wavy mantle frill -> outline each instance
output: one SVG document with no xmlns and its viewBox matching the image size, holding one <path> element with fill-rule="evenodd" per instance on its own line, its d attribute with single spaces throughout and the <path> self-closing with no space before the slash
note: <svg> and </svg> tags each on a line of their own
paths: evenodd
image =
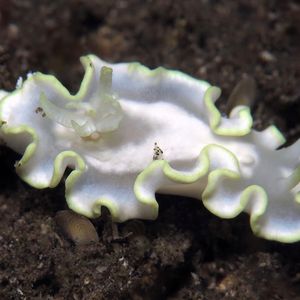
<svg viewBox="0 0 300 300">
<path fill-rule="evenodd" d="M 200 199 L 211 212 L 223 218 L 232 218 L 244 211 L 250 214 L 251 227 L 256 234 L 264 238 L 286 242 L 300 241 L 300 139 L 291 147 L 275 150 L 286 141 L 273 125 L 261 132 L 252 130 L 252 119 L 249 108 L 241 105 L 234 108 L 228 117 L 222 116 L 214 104 L 220 94 L 220 89 L 176 71 L 171 71 L 161 68 L 151 70 L 136 63 L 110 64 L 90 55 L 81 59 L 86 71 L 77 95 L 71 95 L 55 77 L 38 73 L 32 74 L 11 93 L 0 91 L 0 107 L 1 135 L 9 147 L 22 154 L 21 160 L 16 163 L 16 170 L 23 180 L 37 188 L 56 187 L 60 181 L 67 167 L 73 169 L 66 180 L 66 197 L 69 207 L 78 213 L 91 217 L 98 217 L 101 213 L 101 207 L 106 206 L 110 211 L 114 220 L 121 221 L 134 218 L 153 219 L 157 217 L 158 209 L 155 193 L 184 195 Z M 107 121 L 98 123 L 93 128 L 92 117 L 105 107 L 111 113 L 110 104 L 120 115 L 120 108 L 123 114 L 112 126 L 107 127 Z M 113 71 L 109 89 L 101 84 L 104 78 L 108 83 L 103 67 Z M 155 142 L 163 151 L 163 159 L 153 160 L 153 149 Z M 60 109 L 66 111 L 70 119 L 66 121 L 64 116 L 50 114 Z M 92 139 L 83 135 L 97 129 L 97 138 Z M 100 115 L 106 120 L 107 114 L 101 111 Z M 79 122 L 82 115 L 85 122 Z"/>
</svg>

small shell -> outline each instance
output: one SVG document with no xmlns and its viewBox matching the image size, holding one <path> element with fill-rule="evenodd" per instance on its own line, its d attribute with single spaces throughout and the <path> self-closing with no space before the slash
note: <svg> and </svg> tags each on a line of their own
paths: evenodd
<svg viewBox="0 0 300 300">
<path fill-rule="evenodd" d="M 61 231 L 65 237 L 71 240 L 78 245 L 83 245 L 92 242 L 98 242 L 99 238 L 94 226 L 89 219 L 81 215 L 80 215 L 68 210 L 58 211 L 55 217 L 55 221 Z"/>
</svg>

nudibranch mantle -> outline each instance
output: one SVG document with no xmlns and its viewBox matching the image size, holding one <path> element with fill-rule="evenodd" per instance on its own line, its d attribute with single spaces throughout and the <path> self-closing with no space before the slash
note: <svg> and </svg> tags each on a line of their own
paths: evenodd
<svg viewBox="0 0 300 300">
<path fill-rule="evenodd" d="M 60 181 L 67 167 L 72 169 L 65 182 L 67 203 L 72 210 L 91 218 L 99 217 L 102 205 L 107 207 L 115 221 L 123 221 L 134 218 L 155 219 L 159 213 L 155 193 L 183 195 L 202 200 L 205 207 L 218 216 L 225 218 L 233 218 L 243 211 L 249 213 L 251 226 L 255 233 L 263 238 L 285 242 L 300 241 L 300 140 L 289 147 L 276 150 L 286 141 L 274 125 L 260 132 L 253 130 L 250 109 L 244 105 L 238 105 L 232 109 L 228 117 L 221 114 L 214 104 L 220 94 L 220 89 L 206 82 L 195 79 L 178 71 L 173 71 L 162 68 L 151 70 L 137 63 L 126 63 L 110 64 L 91 54 L 81 59 L 86 72 L 77 95 L 73 95 L 53 76 L 36 73 L 31 74 L 24 82 L 19 80 L 16 90 L 12 92 L 0 91 L 0 108 L 1 136 L 9 147 L 24 155 L 16 164 L 16 170 L 23 180 L 37 188 L 56 187 Z"/>
</svg>

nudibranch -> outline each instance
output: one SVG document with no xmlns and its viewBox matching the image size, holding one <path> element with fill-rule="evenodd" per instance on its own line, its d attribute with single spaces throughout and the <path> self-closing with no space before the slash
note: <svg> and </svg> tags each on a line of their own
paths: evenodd
<svg viewBox="0 0 300 300">
<path fill-rule="evenodd" d="M 124 63 L 110 64 L 91 54 L 80 59 L 86 71 L 78 93 L 73 95 L 53 76 L 36 73 L 31 73 L 25 81 L 19 80 L 15 92 L 0 91 L 0 109 L 1 135 L 7 145 L 24 156 L 15 165 L 17 172 L 24 181 L 36 188 L 54 187 L 58 185 L 67 167 L 73 169 L 65 180 L 67 205 L 77 213 L 93 218 L 100 216 L 102 205 L 108 208 L 114 220 L 121 222 L 132 218 L 155 219 L 158 213 L 158 205 L 155 197 L 156 193 L 183 195 L 202 200 L 205 207 L 221 218 L 232 218 L 244 211 L 249 214 L 252 229 L 258 236 L 283 242 L 300 241 L 300 140 L 286 148 L 277 149 L 286 141 L 274 125 L 260 132 L 253 130 L 250 109 L 242 102 L 232 108 L 228 116 L 221 114 L 215 105 L 221 90 L 204 81 L 195 79 L 178 71 L 173 71 L 162 68 L 151 70 L 137 63 Z"/>
</svg>

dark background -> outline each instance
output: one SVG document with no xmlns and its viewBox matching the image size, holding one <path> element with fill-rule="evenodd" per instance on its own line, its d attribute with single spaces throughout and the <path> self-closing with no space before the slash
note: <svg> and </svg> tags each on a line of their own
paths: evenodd
<svg viewBox="0 0 300 300">
<path fill-rule="evenodd" d="M 234 220 L 222 220 L 207 212 L 200 201 L 167 196 L 159 197 L 160 213 L 158 220 L 151 222 L 129 222 L 118 225 L 120 239 L 114 239 L 112 224 L 107 214 L 94 222 L 100 237 L 100 243 L 77 247 L 60 235 L 53 219 L 57 211 L 66 208 L 63 183 L 55 190 L 35 190 L 23 183 L 15 174 L 13 166 L 17 156 L 4 146 L 0 146 L 0 299 L 221 299 L 300 299 L 300 243 L 289 245 L 266 241 L 253 236 L 249 226 L 249 217 L 243 214 Z M 79 61 L 81 55 L 93 53 L 108 61 L 138 61 L 152 68 L 162 66 L 180 70 L 223 88 L 221 110 L 235 84 L 246 74 L 255 77 L 258 87 L 258 94 L 253 110 L 256 129 L 262 129 L 271 124 L 276 124 L 283 132 L 290 143 L 300 137 L 300 5 L 298 1 L 228 1 L 205 0 L 193 1 L 150 0 L 146 1 L 130 0 L 116 1 L 52 0 L 0 0 L 0 89 L 13 90 L 18 77 L 32 70 L 55 74 L 72 92 L 77 90 L 83 74 Z"/>
</svg>

